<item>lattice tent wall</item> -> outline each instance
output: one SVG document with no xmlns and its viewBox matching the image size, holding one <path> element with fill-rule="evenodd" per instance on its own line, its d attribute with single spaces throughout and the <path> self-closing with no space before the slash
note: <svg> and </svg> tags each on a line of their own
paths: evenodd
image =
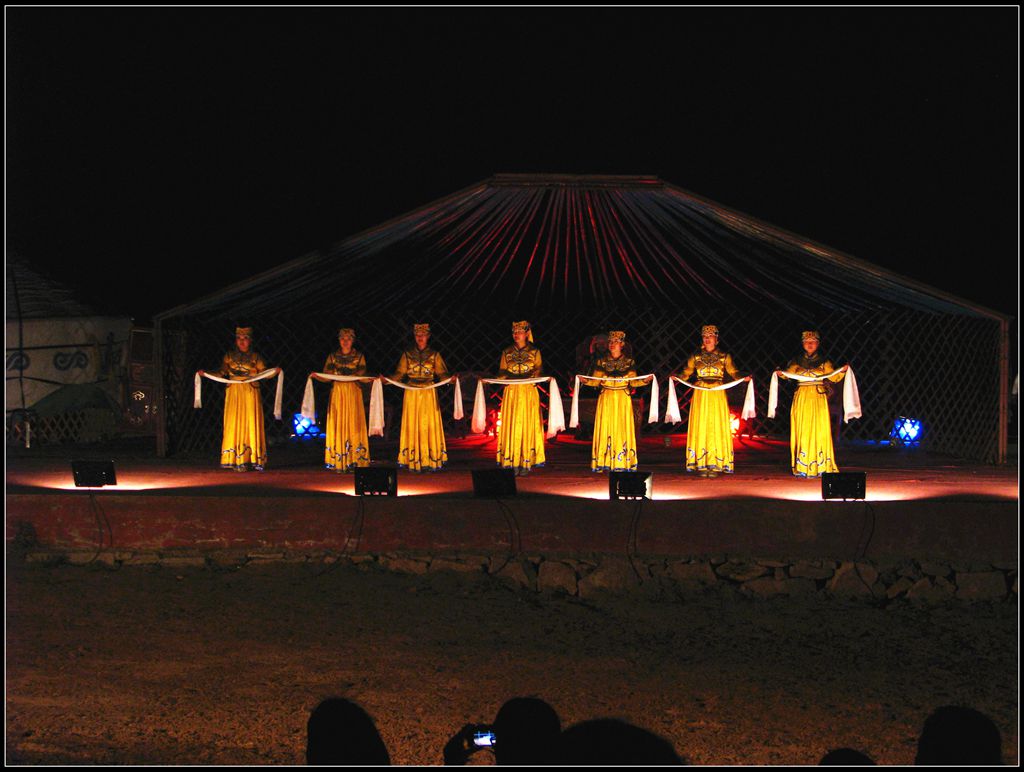
<svg viewBox="0 0 1024 772">
<path fill-rule="evenodd" d="M 263 388 L 269 437 L 291 436 L 308 373 L 321 369 L 341 326 L 353 327 L 371 373 L 391 373 L 416 321 L 432 324 L 431 345 L 441 351 L 450 369 L 462 373 L 466 415 L 470 415 L 477 376 L 495 374 L 500 350 L 510 344 L 512 320 L 529 319 L 548 374 L 558 378 L 567 410 L 573 375 L 585 366 L 592 345 L 610 329 L 624 329 L 640 369 L 660 376 L 663 406 L 668 379 L 699 346 L 699 327 L 712 322 L 721 329 L 720 345 L 755 379 L 758 415 L 743 432 L 782 438 L 789 436 L 789 388 L 784 384 L 777 418 L 766 419 L 769 375 L 800 352 L 800 331 L 814 328 L 822 332 L 822 349 L 837 367 L 848 362 L 857 374 L 864 416 L 841 426 L 838 442 L 889 440 L 897 417 L 913 417 L 921 422 L 920 446 L 966 459 L 997 463 L 1005 452 L 1008 319 L 741 214 L 652 177 L 592 177 L 499 175 L 341 242 L 327 253 L 310 255 L 157 317 L 164 411 L 159 444 L 165 455 L 219 448 L 224 389 L 205 384 L 203 410 L 191 407 L 194 370 L 215 368 L 232 342 L 237 322 L 255 326 L 254 347 L 269 365 L 285 369 L 284 422 L 270 420 L 272 388 Z M 385 389 L 389 427 L 397 432 L 398 389 Z M 456 423 L 445 408 L 446 430 L 456 436 L 468 432 L 468 418 Z M 682 398 L 683 424 L 645 427 L 644 431 L 685 431 L 686 403 Z M 326 386 L 317 389 L 318 416 L 326 411 Z M 726 392 L 738 408 L 743 389 Z"/>
</svg>

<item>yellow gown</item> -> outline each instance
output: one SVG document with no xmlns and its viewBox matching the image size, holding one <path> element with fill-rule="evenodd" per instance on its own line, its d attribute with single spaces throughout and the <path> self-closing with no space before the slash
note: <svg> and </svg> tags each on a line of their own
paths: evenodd
<svg viewBox="0 0 1024 772">
<path fill-rule="evenodd" d="M 544 430 L 541 418 L 539 396 L 536 384 L 507 385 L 503 391 L 501 410 L 501 425 L 498 431 L 496 459 L 499 466 L 519 469 L 527 471 L 546 462 L 544 443 Z M 512 345 L 502 352 L 499 365 L 499 377 L 513 380 L 540 377 L 543 360 L 540 351 L 531 343 L 526 343 L 521 350 Z"/>
<path fill-rule="evenodd" d="M 592 450 L 592 471 L 636 471 L 638 462 L 633 407 L 629 393 L 630 385 L 627 381 L 591 381 L 580 379 L 587 385 L 599 386 L 601 390 L 596 409 Z M 624 356 L 614 358 L 609 355 L 597 361 L 592 375 L 598 377 L 614 377 L 631 378 L 636 376 L 635 362 L 632 358 Z"/>
<path fill-rule="evenodd" d="M 230 384 L 226 385 L 221 457 L 221 466 L 225 468 L 243 469 L 249 466 L 262 471 L 267 459 L 265 431 L 259 382 L 248 384 Z M 233 380 L 242 380 L 253 377 L 267 368 L 260 355 L 252 351 L 245 353 L 235 350 L 225 354 L 218 375 Z"/>
<path fill-rule="evenodd" d="M 828 398 L 832 388 L 828 383 L 797 383 L 791 409 L 791 468 L 794 475 L 801 477 L 819 477 L 824 473 L 837 472 L 831 432 Z M 785 372 L 811 377 L 830 376 L 828 381 L 837 382 L 845 378 L 845 373 L 836 373 L 831 362 L 821 356 L 809 357 L 803 355 L 790 363 Z"/>
<path fill-rule="evenodd" d="M 368 466 L 370 462 L 369 444 L 362 389 L 358 382 L 334 382 L 331 392 L 327 418 L 325 452 L 325 468 L 337 471 L 347 471 L 357 466 Z M 339 350 L 327 357 L 323 372 L 330 374 L 352 376 L 366 375 L 366 365 L 364 355 L 353 348 L 347 356 Z"/>
<path fill-rule="evenodd" d="M 713 391 L 693 390 L 689 417 L 685 466 L 688 472 L 732 473 L 734 469 L 734 457 L 730 415 L 725 390 Z M 716 349 L 710 353 L 702 349 L 688 359 L 686 367 L 681 375 L 682 379 L 700 386 L 711 387 L 723 384 L 726 373 L 734 380 L 740 376 L 730 355 Z M 691 380 L 696 373 L 697 381 Z"/>
<path fill-rule="evenodd" d="M 404 390 L 404 394 L 398 466 L 415 471 L 439 471 L 447 462 L 447 452 L 436 388 L 419 390 Z M 404 380 L 412 386 L 427 386 L 448 376 L 447 368 L 439 352 L 428 347 L 423 350 L 412 348 L 403 353 L 393 376 L 392 380 Z"/>
</svg>

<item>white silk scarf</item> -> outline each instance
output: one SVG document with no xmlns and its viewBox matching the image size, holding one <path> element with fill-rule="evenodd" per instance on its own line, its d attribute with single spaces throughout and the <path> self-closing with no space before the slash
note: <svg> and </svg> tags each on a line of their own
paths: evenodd
<svg viewBox="0 0 1024 772">
<path fill-rule="evenodd" d="M 422 386 L 412 385 L 393 380 L 385 376 L 383 380 L 389 384 L 405 390 L 424 390 L 435 389 L 453 382 L 455 383 L 453 414 L 453 418 L 457 420 L 464 417 L 462 402 L 461 384 L 458 378 L 454 376 L 439 382 Z"/>
<path fill-rule="evenodd" d="M 549 402 L 548 425 L 545 437 L 549 439 L 565 429 L 564 409 L 556 380 L 552 377 L 544 377 L 521 379 L 479 379 L 474 402 L 474 408 L 471 425 L 473 433 L 483 433 L 486 428 L 486 400 L 483 383 L 506 385 L 532 385 L 549 382 Z"/>
<path fill-rule="evenodd" d="M 384 421 L 383 414 L 383 393 L 381 381 L 375 377 L 365 376 L 351 376 L 323 373 L 315 373 L 315 375 L 329 381 L 344 382 L 372 382 L 368 431 L 369 436 L 383 436 Z M 303 417 L 315 422 L 315 404 L 313 386 L 313 377 L 307 378 L 301 412 Z"/>
<path fill-rule="evenodd" d="M 194 408 L 201 408 L 201 381 L 203 377 L 213 381 L 228 384 L 238 384 L 251 383 L 271 378 L 276 374 L 278 379 L 276 389 L 274 408 L 274 419 L 281 420 L 283 384 L 283 371 L 275 373 L 275 369 L 269 369 L 259 373 L 254 377 L 242 380 L 232 380 L 208 373 L 201 375 L 196 371 L 194 382 Z"/>
<path fill-rule="evenodd" d="M 690 383 L 672 375 L 669 380 L 669 392 L 665 420 L 669 423 L 679 423 L 681 419 L 675 387 L 675 381 L 695 390 L 718 391 L 733 388 L 743 383 L 743 379 L 737 380 L 711 387 L 703 387 Z M 756 416 L 756 411 L 754 399 L 754 383 L 752 378 L 747 384 L 747 389 L 741 414 L 741 418 L 745 420 Z"/>
<path fill-rule="evenodd" d="M 613 377 L 600 377 L 577 374 L 575 379 L 569 428 L 575 428 L 579 426 L 578 415 L 578 397 L 581 378 L 600 381 L 643 381 L 647 379 L 651 379 L 651 403 L 648 418 L 648 423 L 656 423 L 659 419 L 659 389 L 657 378 L 652 374 L 637 376 L 631 378 Z"/>
<path fill-rule="evenodd" d="M 859 392 L 853 370 L 848 368 L 844 381 L 843 391 L 844 413 L 844 422 L 848 422 L 852 418 L 858 418 L 862 416 Z M 779 372 L 774 372 L 770 384 L 767 418 L 775 418 L 778 401 L 778 380 Z M 818 377 L 804 376 L 793 373 L 783 373 L 783 377 L 800 382 L 813 383 L 824 382 L 836 373 Z"/>
</svg>

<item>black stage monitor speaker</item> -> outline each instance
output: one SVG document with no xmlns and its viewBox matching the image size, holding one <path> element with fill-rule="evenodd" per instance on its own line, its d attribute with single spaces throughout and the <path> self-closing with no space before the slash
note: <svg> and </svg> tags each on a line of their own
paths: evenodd
<svg viewBox="0 0 1024 772">
<path fill-rule="evenodd" d="M 100 487 L 117 484 L 113 460 L 100 461 L 88 460 L 72 460 L 71 464 L 75 487 Z"/>
<path fill-rule="evenodd" d="M 368 467 L 355 467 L 355 494 L 361 496 L 373 495 L 382 496 L 397 496 L 397 468 L 392 466 L 372 466 Z"/>
<path fill-rule="evenodd" d="M 609 500 L 626 499 L 653 499 L 653 474 L 648 472 L 611 471 L 609 475 Z"/>
<path fill-rule="evenodd" d="M 866 496 L 866 472 L 847 472 L 845 473 L 822 473 L 822 500 L 839 499 L 856 499 L 863 500 Z"/>
<path fill-rule="evenodd" d="M 492 498 L 514 497 L 517 493 L 515 471 L 511 468 L 472 470 L 473 489 L 475 497 Z"/>
</svg>

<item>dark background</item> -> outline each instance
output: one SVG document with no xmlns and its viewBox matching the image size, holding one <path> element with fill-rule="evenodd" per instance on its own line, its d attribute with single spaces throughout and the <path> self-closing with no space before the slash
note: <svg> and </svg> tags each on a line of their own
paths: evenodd
<svg viewBox="0 0 1024 772">
<path fill-rule="evenodd" d="M 128 313 L 139 321 L 345 237 L 499 172 L 653 174 L 703 196 L 1004 313 L 1018 313 L 1018 8 L 999 8 L 687 9 L 519 9 L 7 8 L 7 247 L 44 272 L 79 289 L 82 298 L 106 313 Z"/>
</svg>

